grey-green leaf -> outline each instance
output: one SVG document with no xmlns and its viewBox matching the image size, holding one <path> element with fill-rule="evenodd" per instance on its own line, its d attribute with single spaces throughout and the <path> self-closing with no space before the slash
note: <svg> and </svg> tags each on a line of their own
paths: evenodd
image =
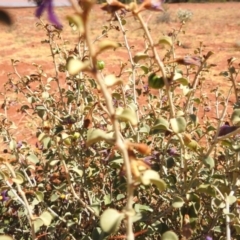
<svg viewBox="0 0 240 240">
<path fill-rule="evenodd" d="M 227 200 L 229 203 L 231 205 L 236 202 L 237 198 L 234 196 L 227 196 Z"/>
<path fill-rule="evenodd" d="M 115 77 L 115 75 L 111 74 L 109 75 L 107 75 L 104 79 L 105 84 L 107 87 L 111 87 L 115 85 L 120 84 L 122 83 L 122 79 L 121 81 L 120 79 Z"/>
<path fill-rule="evenodd" d="M 138 63 L 138 61 L 145 59 L 149 57 L 149 55 L 145 53 L 139 52 L 140 53 L 136 53 L 136 54 L 133 58 L 134 62 L 137 63 Z"/>
<path fill-rule="evenodd" d="M 162 117 L 158 118 L 160 119 L 156 119 L 156 121 L 155 121 L 153 126 L 152 129 L 157 129 L 168 130 L 169 128 L 169 121 Z"/>
<path fill-rule="evenodd" d="M 177 235 L 175 235 L 177 234 L 172 231 L 168 231 L 166 232 L 162 235 L 161 240 L 178 240 L 179 239 Z"/>
<path fill-rule="evenodd" d="M 113 139 L 112 136 L 113 135 L 108 134 L 104 131 L 100 129 L 89 129 L 87 133 L 87 138 L 86 145 L 89 146 L 93 144 L 102 140 L 111 141 Z"/>
<path fill-rule="evenodd" d="M 6 235 L 0 235 L 0 240 L 12 240 L 14 239 L 10 236 Z"/>
<path fill-rule="evenodd" d="M 15 140 L 11 140 L 9 144 L 10 151 L 11 150 L 15 150 L 16 146 L 17 145 Z"/>
<path fill-rule="evenodd" d="M 145 171 L 144 171 L 141 177 L 141 182 L 145 185 L 149 185 L 151 183 L 157 186 L 157 188 L 161 191 L 165 190 L 166 188 L 166 183 L 161 179 L 160 178 L 159 174 L 155 171 L 150 169 Z"/>
<path fill-rule="evenodd" d="M 39 202 L 42 202 L 44 199 L 44 193 L 40 191 L 36 191 L 35 194 Z"/>
<path fill-rule="evenodd" d="M 170 119 L 170 121 L 172 128 L 173 132 L 177 133 L 181 133 L 185 131 L 187 123 L 186 125 L 186 121 L 184 117 L 176 117 L 178 118 L 174 118 Z"/>
<path fill-rule="evenodd" d="M 38 217 L 44 222 L 42 223 L 46 226 L 49 226 L 50 225 L 53 218 L 53 217 L 50 212 L 46 211 L 45 211 Z"/>
<path fill-rule="evenodd" d="M 153 212 L 153 209 L 146 205 L 138 204 L 138 203 L 134 205 L 134 210 L 138 213 L 146 211 Z"/>
<path fill-rule="evenodd" d="M 189 82 L 188 79 L 184 78 L 179 78 L 173 81 L 176 82 L 177 82 L 184 86 L 188 86 Z"/>
<path fill-rule="evenodd" d="M 167 187 L 166 183 L 161 179 L 151 179 L 151 183 L 155 185 L 157 187 L 159 191 L 164 191 Z"/>
<path fill-rule="evenodd" d="M 185 203 L 183 199 L 180 197 L 177 196 L 173 198 L 172 206 L 175 208 L 181 208 L 184 204 Z"/>
<path fill-rule="evenodd" d="M 26 157 L 28 161 L 33 163 L 34 164 L 35 164 L 39 163 L 39 159 L 38 158 L 34 153 L 31 153 Z"/>
<path fill-rule="evenodd" d="M 126 108 L 122 109 L 123 108 L 118 108 L 116 111 L 116 115 L 118 119 L 124 121 L 128 121 L 134 126 L 136 126 L 138 122 L 136 112 L 135 112 L 131 109 L 130 108 Z"/>
<path fill-rule="evenodd" d="M 172 44 L 172 38 L 168 36 L 163 36 L 163 37 L 159 39 L 159 44 L 162 44 L 172 46 L 173 42 Z"/>
<path fill-rule="evenodd" d="M 43 223 L 42 219 L 38 218 L 36 219 L 35 219 L 33 223 L 35 232 L 38 232 L 41 226 L 43 226 L 44 223 Z"/>
<path fill-rule="evenodd" d="M 89 66 L 90 65 L 89 61 L 82 62 L 81 60 L 72 58 L 69 58 L 67 62 L 67 68 L 68 72 L 72 75 L 75 75 L 82 71 L 86 70 Z"/>
<path fill-rule="evenodd" d="M 232 114 L 231 119 L 231 120 L 233 124 L 234 125 L 235 125 L 239 126 L 240 124 L 240 109 L 235 109 Z"/>
<path fill-rule="evenodd" d="M 202 159 L 205 166 L 206 166 L 211 169 L 215 167 L 215 162 L 213 158 L 209 156 L 207 157 L 203 157 L 203 159 Z"/>
<path fill-rule="evenodd" d="M 238 235 L 240 234 L 240 225 L 237 224 L 233 224 L 234 227 Z M 1 239 L 0 238 L 0 240 L 1 240 Z"/>
<path fill-rule="evenodd" d="M 103 231 L 109 234 L 116 232 L 118 229 L 124 216 L 123 214 L 114 209 L 108 208 L 110 209 L 105 210 L 101 216 L 100 217 L 100 225 Z"/>
</svg>

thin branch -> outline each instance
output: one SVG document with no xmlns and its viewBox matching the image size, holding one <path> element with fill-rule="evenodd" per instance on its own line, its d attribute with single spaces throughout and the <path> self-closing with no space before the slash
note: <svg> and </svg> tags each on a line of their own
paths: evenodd
<svg viewBox="0 0 240 240">
<path fill-rule="evenodd" d="M 168 82 L 165 69 L 164 64 L 161 60 L 158 54 L 149 31 L 147 26 L 143 19 L 142 18 L 140 13 L 136 14 L 136 15 L 144 31 L 145 32 L 154 56 L 154 58 L 156 61 L 158 65 L 161 70 L 163 77 L 164 82 L 166 89 L 166 91 L 168 98 L 170 109 L 170 118 L 173 118 L 175 115 L 174 105 L 173 103 L 172 94 L 170 88 L 170 83 Z"/>
</svg>

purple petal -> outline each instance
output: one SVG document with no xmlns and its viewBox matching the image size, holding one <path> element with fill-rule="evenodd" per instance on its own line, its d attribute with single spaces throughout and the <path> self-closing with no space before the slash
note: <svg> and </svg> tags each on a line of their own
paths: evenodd
<svg viewBox="0 0 240 240">
<path fill-rule="evenodd" d="M 48 15 L 49 21 L 55 25 L 59 28 L 62 28 L 62 26 L 60 22 L 55 14 L 53 10 L 52 0 L 48 0 L 48 4 L 47 8 L 48 6 L 47 12 L 48 10 Z"/>
<path fill-rule="evenodd" d="M 2 197 L 2 201 L 7 201 L 9 198 L 7 194 L 7 191 L 9 190 L 5 190 L 1 193 Z"/>
<path fill-rule="evenodd" d="M 48 18 L 51 23 L 55 25 L 59 28 L 62 28 L 62 26 L 60 22 L 54 12 L 53 7 L 53 0 L 43 0 L 39 7 L 37 9 L 35 13 L 36 17 L 38 17 L 38 18 L 43 14 L 44 10 L 47 10 Z"/>
<path fill-rule="evenodd" d="M 43 12 L 46 8 L 48 4 L 48 1 L 44 0 L 46 1 L 43 1 L 37 9 L 35 13 L 36 17 L 40 18 L 39 17 L 43 14 Z"/>
<path fill-rule="evenodd" d="M 171 148 L 167 150 L 167 152 L 170 156 L 174 156 L 178 155 L 177 150 L 175 148 Z"/>
<path fill-rule="evenodd" d="M 236 126 L 223 125 L 220 129 L 218 136 L 223 136 L 228 134 L 236 130 L 238 127 Z"/>
<path fill-rule="evenodd" d="M 17 148 L 21 148 L 22 146 L 22 141 L 19 141 L 17 144 Z"/>
<path fill-rule="evenodd" d="M 151 0 L 151 3 L 153 10 L 159 11 L 157 10 L 164 11 L 163 7 L 162 9 L 162 3 L 165 1 L 155 0 Z"/>
<path fill-rule="evenodd" d="M 209 236 L 206 236 L 206 240 L 213 240 L 213 238 Z"/>
</svg>

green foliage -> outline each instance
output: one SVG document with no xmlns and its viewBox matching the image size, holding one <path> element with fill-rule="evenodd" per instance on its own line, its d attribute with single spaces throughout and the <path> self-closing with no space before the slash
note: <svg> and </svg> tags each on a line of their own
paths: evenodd
<svg viewBox="0 0 240 240">
<path fill-rule="evenodd" d="M 19 60 L 12 60 L 13 70 L 4 86 L 5 103 L 2 107 L 5 111 L 1 124 L 1 136 L 8 153 L 0 157 L 1 220 L 0 239 L 40 239 L 45 236 L 49 239 L 103 239 L 126 238 L 174 240 L 181 239 L 197 239 L 211 236 L 215 239 L 228 238 L 238 239 L 240 233 L 239 210 L 239 154 L 240 146 L 239 129 L 240 109 L 238 93 L 236 86 L 239 70 L 239 66 L 234 65 L 235 58 L 228 59 L 226 70 L 220 74 L 232 82 L 232 86 L 227 94 L 222 94 L 216 87 L 207 92 L 215 95 L 216 116 L 207 116 L 207 103 L 211 100 L 203 92 L 203 87 L 213 65 L 208 62 L 214 52 L 207 52 L 202 44 L 190 56 L 178 58 L 179 40 L 188 20 L 193 16 L 188 10 L 178 12 L 179 22 L 179 29 L 162 36 L 154 43 L 146 23 L 138 11 L 139 5 L 120 6 L 130 11 L 139 27 L 143 29 L 142 42 L 144 47 L 141 52 L 135 53 L 129 46 L 128 31 L 131 25 L 128 18 L 116 11 L 111 10 L 117 21 L 104 23 L 97 39 L 92 39 L 89 32 L 91 1 L 84 1 L 85 11 L 76 10 L 75 14 L 68 17 L 69 26 L 79 37 L 78 41 L 72 41 L 67 49 L 62 37 L 63 31 L 41 21 L 36 25 L 48 39 L 42 42 L 51 50 L 54 71 L 49 76 L 40 65 L 34 64 L 34 71 L 23 77 L 17 72 Z M 7 94 L 15 92 L 18 96 L 20 108 L 19 112 L 28 116 L 32 129 L 25 129 L 26 133 L 34 133 L 37 139 L 35 147 L 28 141 L 17 141 L 15 136 L 16 126 L 7 113 L 11 105 L 7 101 Z M 114 74 L 109 74 L 111 62 L 102 59 L 102 53 L 117 54 L 119 47 L 128 53 L 127 63 L 120 63 L 118 69 L 114 69 Z M 226 134 L 222 134 L 224 120 L 229 120 L 236 128 Z M 117 35 L 122 34 L 122 42 L 107 38 L 110 31 L 116 31 Z M 233 88 L 236 102 L 233 106 L 228 103 Z M 162 44 L 167 47 L 158 49 Z"/>
</svg>

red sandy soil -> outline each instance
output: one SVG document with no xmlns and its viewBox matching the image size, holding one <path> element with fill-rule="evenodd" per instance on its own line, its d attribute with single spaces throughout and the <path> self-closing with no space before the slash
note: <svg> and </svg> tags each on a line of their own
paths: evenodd
<svg viewBox="0 0 240 240">
<path fill-rule="evenodd" d="M 163 35 L 170 33 L 174 29 L 179 29 L 180 25 L 177 16 L 178 9 L 189 10 L 193 13 L 192 20 L 186 23 L 184 28 L 186 33 L 179 34 L 179 39 L 183 45 L 175 49 L 178 57 L 188 54 L 192 55 L 201 41 L 205 45 L 204 52 L 213 51 L 214 54 L 209 61 L 218 65 L 210 71 L 204 90 L 208 90 L 218 86 L 226 92 L 231 84 L 223 78 L 218 76 L 220 72 L 227 69 L 227 59 L 231 57 L 240 58 L 240 3 L 217 3 L 187 4 L 183 4 L 171 4 L 167 5 L 167 11 L 170 15 L 170 23 L 162 23 L 158 21 L 162 13 L 151 13 L 146 11 L 142 14 L 144 19 L 149 20 L 148 24 L 151 30 L 155 43 Z M 54 68 L 51 64 L 50 50 L 47 44 L 42 44 L 41 41 L 47 38 L 44 31 L 36 27 L 37 20 L 34 16 L 35 8 L 15 8 L 17 9 L 8 9 L 15 23 L 10 27 L 0 25 L 1 34 L 0 43 L 1 48 L 0 53 L 0 76 L 2 84 L 0 88 L 1 93 L 4 89 L 4 84 L 7 80 L 7 74 L 14 71 L 11 65 L 11 59 L 19 60 L 17 69 L 22 76 L 26 74 L 29 75 L 36 72 L 36 68 L 32 64 L 33 62 L 41 65 L 49 77 Z M 144 44 L 142 36 L 143 32 L 139 27 L 139 25 L 129 13 L 126 18 L 127 22 L 125 26 L 130 45 L 134 46 L 133 53 L 140 52 L 144 50 Z M 16 112 L 20 105 L 18 104 L 13 105 L 8 112 L 8 117 L 13 120 L 20 126 L 16 131 L 16 136 L 17 140 L 25 140 L 34 139 L 26 129 L 30 127 L 27 122 L 28 118 Z M 120 60 L 126 63 L 128 55 L 126 49 L 120 48 L 114 52 L 101 55 L 102 59 L 107 61 L 107 71 L 118 73 Z M 92 39 L 95 39 L 101 33 L 103 24 L 108 25 L 106 22 L 109 18 L 108 14 L 100 10 L 99 6 L 95 6 L 92 12 L 91 19 L 91 27 Z M 64 25 L 63 35 L 64 39 L 76 44 L 79 36 L 72 34 L 65 17 L 73 13 L 72 8 L 60 7 L 55 10 Z M 109 39 L 123 41 L 121 33 L 115 31 L 109 32 Z M 8 98 L 13 102 L 17 96 L 11 93 Z M 64 75 L 60 75 L 61 81 L 64 85 Z M 209 94 L 210 99 L 209 102 L 213 105 L 212 99 L 213 95 Z M 161 51 L 166 52 L 165 48 L 159 50 L 161 57 Z M 5 112 L 1 109 L 1 113 L 4 117 Z M 74 44 L 67 46 L 71 48 Z M 2 98 L 0 104 L 4 103 Z M 152 14 L 151 18 L 148 17 Z"/>
</svg>

